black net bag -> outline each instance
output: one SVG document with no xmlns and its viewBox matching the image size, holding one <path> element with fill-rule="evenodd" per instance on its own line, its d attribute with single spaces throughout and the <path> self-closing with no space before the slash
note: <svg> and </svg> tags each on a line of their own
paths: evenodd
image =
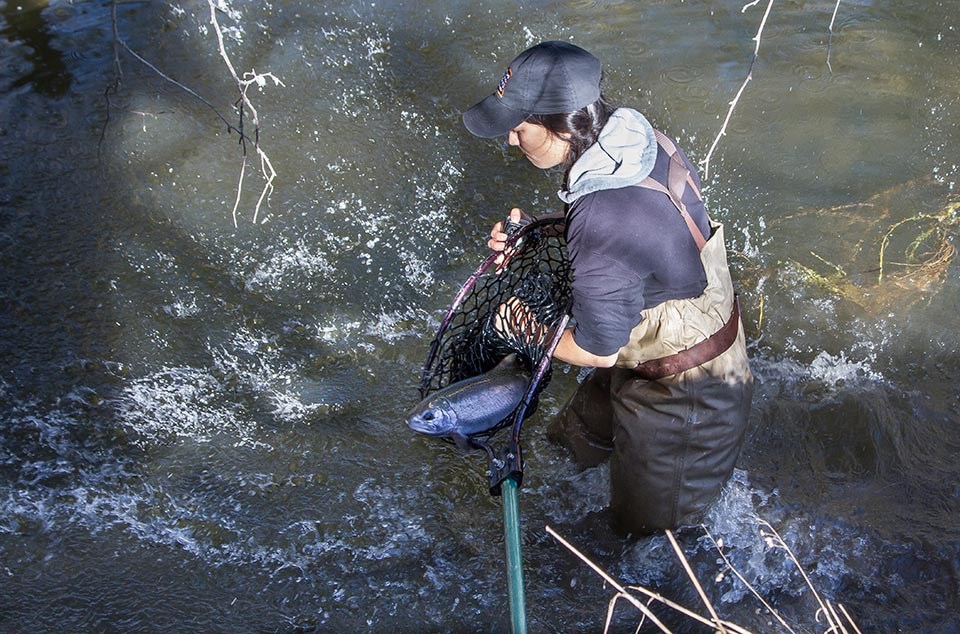
<svg viewBox="0 0 960 634">
<path fill-rule="evenodd" d="M 462 287 L 442 322 L 433 341 L 421 375 L 420 390 L 421 399 L 450 384 L 487 372 L 506 356 L 514 352 L 531 373 L 531 382 L 526 396 L 513 415 L 482 434 L 487 437 L 513 422 L 516 438 L 522 418 L 531 413 L 539 393 L 550 381 L 550 357 L 566 322 L 571 300 L 571 273 L 564 234 L 565 220 L 562 216 L 536 220 L 523 226 L 508 238 L 503 259 L 492 253 Z"/>
</svg>

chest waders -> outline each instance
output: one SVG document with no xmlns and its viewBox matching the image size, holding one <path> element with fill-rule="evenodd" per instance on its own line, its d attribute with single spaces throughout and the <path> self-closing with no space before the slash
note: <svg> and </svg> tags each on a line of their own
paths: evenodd
<svg viewBox="0 0 960 634">
<path fill-rule="evenodd" d="M 694 298 L 669 300 L 642 312 L 642 321 L 631 331 L 628 343 L 620 349 L 615 368 L 597 369 L 581 385 L 552 426 L 548 434 L 568 446 L 581 466 L 592 466 L 609 456 L 611 475 L 611 509 L 621 530 L 641 534 L 698 522 L 732 473 L 746 430 L 753 389 L 741 321 L 726 258 L 722 224 L 710 222 L 711 234 L 705 239 L 681 200 L 687 186 L 700 198 L 700 192 L 671 140 L 657 131 L 658 145 L 671 156 L 667 185 L 647 177 L 639 186 L 665 193 L 680 213 L 697 245 L 708 283 L 702 294 Z"/>
</svg>

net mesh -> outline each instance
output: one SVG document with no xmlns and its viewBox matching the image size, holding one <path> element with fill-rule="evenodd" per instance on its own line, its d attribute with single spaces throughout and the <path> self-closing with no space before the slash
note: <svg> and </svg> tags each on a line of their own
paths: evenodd
<svg viewBox="0 0 960 634">
<path fill-rule="evenodd" d="M 551 339 L 569 307 L 571 296 L 571 273 L 564 235 L 565 219 L 539 219 L 525 226 L 508 240 L 505 261 L 498 263 L 492 255 L 466 283 L 451 307 L 431 345 L 420 383 L 421 398 L 450 384 L 488 371 L 508 354 L 515 353 L 530 371 L 537 368 L 548 354 Z M 535 387 L 534 397 L 548 384 L 550 376 L 548 371 Z M 493 434 L 511 419 L 509 418 L 485 434 Z"/>
</svg>

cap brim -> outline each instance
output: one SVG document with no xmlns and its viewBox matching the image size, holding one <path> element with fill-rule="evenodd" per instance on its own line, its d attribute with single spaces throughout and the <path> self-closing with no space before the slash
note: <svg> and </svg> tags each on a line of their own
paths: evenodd
<svg viewBox="0 0 960 634">
<path fill-rule="evenodd" d="M 505 135 L 527 118 L 529 114 L 509 108 L 503 105 L 501 99 L 492 94 L 463 113 L 463 122 L 467 129 L 476 136 L 483 138 L 492 138 Z"/>
</svg>

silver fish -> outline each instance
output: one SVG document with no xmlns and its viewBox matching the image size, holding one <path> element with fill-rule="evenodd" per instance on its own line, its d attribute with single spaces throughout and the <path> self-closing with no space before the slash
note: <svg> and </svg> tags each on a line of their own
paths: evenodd
<svg viewBox="0 0 960 634">
<path fill-rule="evenodd" d="M 508 417 L 518 406 L 529 386 L 531 374 L 521 365 L 515 353 L 507 356 L 495 367 L 486 373 L 454 383 L 431 394 L 410 411 L 406 419 L 407 425 L 414 431 L 428 435 L 452 438 L 460 447 L 465 447 L 470 436 L 487 431 Z"/>
</svg>

